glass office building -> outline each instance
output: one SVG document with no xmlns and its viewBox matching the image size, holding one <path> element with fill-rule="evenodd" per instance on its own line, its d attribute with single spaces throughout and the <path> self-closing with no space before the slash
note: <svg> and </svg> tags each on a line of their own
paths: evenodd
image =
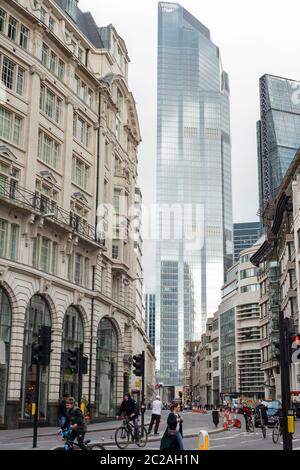
<svg viewBox="0 0 300 470">
<path fill-rule="evenodd" d="M 260 202 L 260 215 L 262 216 L 264 210 L 268 202 L 273 198 L 300 144 L 300 82 L 266 74 L 260 78 L 260 95 L 261 119 L 257 125 L 258 157 L 259 194 Z"/>
<path fill-rule="evenodd" d="M 260 236 L 260 222 L 250 222 L 248 223 L 240 223 L 234 224 L 233 229 L 234 237 L 234 260 L 236 263 L 239 259 L 240 253 L 244 250 L 251 247 L 256 243 Z"/>
<path fill-rule="evenodd" d="M 232 263 L 233 246 L 232 235 L 231 153 L 230 130 L 229 85 L 228 75 L 222 70 L 219 48 L 211 41 L 210 31 L 186 10 L 178 4 L 161 2 L 158 7 L 158 76 L 157 181 L 157 203 L 159 209 L 177 204 L 176 209 L 170 215 L 170 236 L 164 236 L 163 226 L 168 218 L 158 213 L 159 240 L 157 244 L 156 333 L 156 351 L 159 381 L 167 385 L 182 385 L 183 353 L 185 341 L 198 341 L 205 330 L 207 318 L 213 316 L 221 299 L 220 289 L 224 281 L 224 272 Z M 192 243 L 186 236 L 186 229 L 191 229 L 196 236 Z"/>
</svg>

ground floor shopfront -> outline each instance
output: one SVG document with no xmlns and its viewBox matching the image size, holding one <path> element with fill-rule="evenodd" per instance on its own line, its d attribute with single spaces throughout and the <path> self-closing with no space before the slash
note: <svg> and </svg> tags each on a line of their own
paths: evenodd
<svg viewBox="0 0 300 470">
<path fill-rule="evenodd" d="M 136 352 L 132 343 L 133 323 L 130 314 L 122 311 L 87 292 L 78 294 L 78 290 L 55 285 L 45 285 L 42 279 L 26 279 L 22 275 L 22 283 L 19 279 L 12 282 L 0 280 L 0 426 L 11 428 L 32 424 L 32 404 L 36 402 L 36 366 L 32 365 L 31 356 L 32 344 L 37 337 L 40 326 L 51 326 L 52 349 L 49 367 L 41 367 L 39 384 L 39 424 L 58 425 L 58 405 L 64 393 L 69 393 L 76 398 L 78 393 L 78 375 L 64 366 L 64 353 L 70 348 L 76 348 L 83 344 L 84 354 L 88 356 L 88 373 L 83 376 L 82 396 L 85 403 L 90 405 L 93 420 L 103 420 L 115 416 L 125 391 L 129 391 L 131 371 L 131 358 Z"/>
</svg>

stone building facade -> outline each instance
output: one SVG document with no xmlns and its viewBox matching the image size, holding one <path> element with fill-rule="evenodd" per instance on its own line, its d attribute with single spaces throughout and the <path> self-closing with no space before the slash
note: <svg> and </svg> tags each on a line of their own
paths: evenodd
<svg viewBox="0 0 300 470">
<path fill-rule="evenodd" d="M 23 0 L 7 2 L 0 0 L 0 381 L 0 425 L 12 428 L 31 421 L 31 406 L 35 399 L 35 366 L 31 366 L 31 346 L 41 325 L 51 326 L 53 340 L 50 366 L 42 368 L 41 376 L 39 420 L 57 425 L 57 406 L 64 391 L 76 395 L 78 391 L 78 378 L 63 366 L 63 357 L 68 348 L 77 347 L 82 344 L 89 361 L 88 374 L 83 376 L 83 395 L 91 405 L 94 419 L 113 417 L 124 392 L 130 388 L 132 354 L 140 352 L 137 347 L 147 350 L 148 361 L 155 361 L 141 321 L 137 319 L 136 294 L 137 263 L 133 237 L 130 237 L 130 208 L 134 205 L 137 169 L 137 149 L 141 139 L 135 101 L 128 87 L 128 53 L 124 42 L 112 25 L 99 29 L 90 14 L 81 12 L 75 0 Z M 149 383 L 155 383 L 154 376 L 147 379 Z M 111 234 L 107 229 L 112 219 Z M 113 220 L 110 212 L 117 214 Z"/>
</svg>

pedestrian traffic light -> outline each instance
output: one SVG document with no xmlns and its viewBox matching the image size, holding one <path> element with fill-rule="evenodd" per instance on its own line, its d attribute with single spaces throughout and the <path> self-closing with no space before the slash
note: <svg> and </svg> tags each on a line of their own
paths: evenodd
<svg viewBox="0 0 300 470">
<path fill-rule="evenodd" d="M 69 348 L 67 351 L 67 367 L 73 371 L 71 372 L 77 373 L 79 368 L 79 349 L 77 348 Z"/>
<path fill-rule="evenodd" d="M 290 362 L 293 363 L 299 363 L 300 361 L 300 333 L 296 334 L 291 334 L 290 337 Z"/>
<path fill-rule="evenodd" d="M 51 327 L 47 326 L 44 326 L 40 328 L 37 339 L 32 345 L 31 363 L 37 365 L 37 364 L 47 366 L 50 364 L 51 344 Z"/>
<path fill-rule="evenodd" d="M 144 372 L 144 356 L 143 354 L 133 355 L 133 374 L 136 376 L 142 376 Z"/>
<path fill-rule="evenodd" d="M 274 356 L 278 362 L 279 360 L 280 362 L 280 342 L 278 341 L 276 341 L 273 343 L 274 347 Z"/>
<path fill-rule="evenodd" d="M 88 357 L 84 355 L 82 357 L 82 374 L 84 375 L 88 373 Z"/>
</svg>

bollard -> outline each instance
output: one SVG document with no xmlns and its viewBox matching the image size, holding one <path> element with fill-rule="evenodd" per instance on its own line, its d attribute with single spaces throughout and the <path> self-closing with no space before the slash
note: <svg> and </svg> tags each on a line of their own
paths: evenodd
<svg viewBox="0 0 300 470">
<path fill-rule="evenodd" d="M 196 450 L 204 451 L 209 450 L 209 436 L 207 431 L 200 431 L 198 435 L 198 449 Z"/>
</svg>

